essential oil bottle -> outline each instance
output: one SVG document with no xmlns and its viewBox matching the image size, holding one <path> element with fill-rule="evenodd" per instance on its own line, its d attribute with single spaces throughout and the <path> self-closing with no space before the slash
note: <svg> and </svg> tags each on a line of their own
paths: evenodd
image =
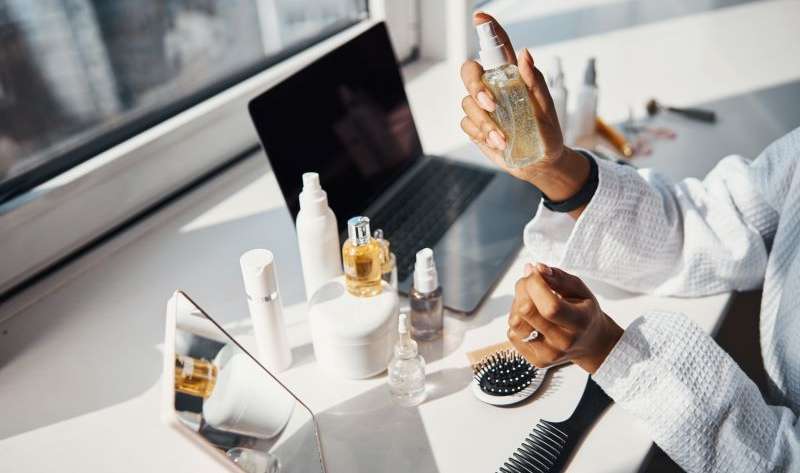
<svg viewBox="0 0 800 473">
<path fill-rule="evenodd" d="M 440 337 L 443 330 L 443 309 L 442 290 L 439 284 L 437 271 L 435 265 L 433 251 L 428 247 L 417 252 L 413 280 L 413 286 L 409 293 L 409 300 L 411 311 L 411 322 L 413 333 L 417 339 L 426 341 Z"/>
<path fill-rule="evenodd" d="M 423 357 L 419 355 L 417 343 L 411 337 L 409 320 L 407 312 L 401 312 L 399 316 L 398 331 L 398 340 L 394 348 L 394 355 L 388 366 L 388 382 L 391 395 L 395 402 L 403 406 L 414 406 L 420 404 L 426 398 L 425 375 L 425 362 Z"/>
<path fill-rule="evenodd" d="M 491 91 L 496 104 L 496 110 L 490 114 L 505 136 L 506 147 L 503 151 L 503 158 L 506 165 L 511 168 L 521 168 L 532 164 L 544 155 L 544 148 L 538 123 L 535 117 L 534 108 L 526 85 L 521 77 L 517 66 L 508 62 L 503 51 L 503 45 L 496 33 L 494 21 L 476 25 L 480 46 L 480 60 L 485 71 L 481 80 Z"/>
<path fill-rule="evenodd" d="M 379 294 L 382 289 L 382 283 L 384 246 L 379 242 L 371 237 L 369 217 L 357 216 L 348 220 L 348 239 L 344 244 L 342 250 L 342 256 L 347 289 L 351 294 L 361 297 L 369 297 Z"/>
</svg>

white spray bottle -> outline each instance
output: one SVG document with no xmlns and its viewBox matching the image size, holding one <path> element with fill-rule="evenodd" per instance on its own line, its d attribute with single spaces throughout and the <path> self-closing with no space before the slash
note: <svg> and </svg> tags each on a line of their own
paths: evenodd
<svg viewBox="0 0 800 473">
<path fill-rule="evenodd" d="M 303 173 L 303 189 L 299 196 L 300 210 L 297 215 L 296 226 L 298 241 L 307 300 L 310 300 L 316 290 L 324 284 L 342 273 L 341 254 L 337 221 L 336 217 L 328 205 L 327 194 L 321 187 L 318 174 L 314 172 Z"/>
</svg>

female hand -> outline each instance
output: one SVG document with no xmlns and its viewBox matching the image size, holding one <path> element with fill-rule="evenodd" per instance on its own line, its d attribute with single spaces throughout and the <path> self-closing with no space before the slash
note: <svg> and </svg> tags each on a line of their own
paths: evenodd
<svg viewBox="0 0 800 473">
<path fill-rule="evenodd" d="M 589 373 L 595 373 L 622 335 L 623 329 L 601 310 L 595 297 L 580 279 L 559 269 L 539 263 L 536 268 L 526 267 L 526 276 L 517 282 L 514 299 L 509 317 L 508 338 L 517 350 L 536 367 L 545 367 L 571 360 Z M 535 329 L 539 336 L 529 341 L 524 341 Z"/>
<path fill-rule="evenodd" d="M 507 138 L 488 113 L 495 111 L 496 105 L 491 92 L 481 80 L 484 71 L 480 64 L 473 60 L 466 61 L 461 68 L 461 77 L 469 94 L 462 99 L 462 108 L 466 116 L 461 119 L 461 129 L 478 145 L 482 152 L 501 168 L 518 178 L 530 182 L 539 174 L 562 157 L 565 149 L 562 135 L 554 105 L 543 74 L 535 67 L 533 59 L 527 49 L 522 49 L 516 57 L 511 43 L 506 33 L 495 19 L 487 14 L 478 11 L 473 18 L 475 26 L 490 21 L 495 23 L 497 34 L 504 43 L 504 52 L 509 63 L 517 65 L 521 76 L 528 89 L 543 140 L 545 153 L 543 158 L 538 162 L 522 169 L 511 169 L 506 166 L 502 158 L 502 151 L 507 145 Z"/>
</svg>

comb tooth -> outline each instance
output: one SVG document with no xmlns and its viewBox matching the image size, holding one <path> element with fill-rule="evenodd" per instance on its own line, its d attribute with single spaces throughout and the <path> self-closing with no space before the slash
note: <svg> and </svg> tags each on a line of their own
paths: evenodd
<svg viewBox="0 0 800 473">
<path fill-rule="evenodd" d="M 522 470 L 508 461 L 504 463 L 504 467 L 506 468 L 508 472 L 513 473 L 529 473 L 523 470 Z"/>
<path fill-rule="evenodd" d="M 524 448 L 530 457 L 549 470 L 558 459 L 542 449 L 542 448 L 528 442 L 524 442 L 520 448 Z"/>
<path fill-rule="evenodd" d="M 548 466 L 543 464 L 530 454 L 525 451 L 521 449 L 519 449 L 513 453 L 513 456 L 528 466 L 528 467 L 540 472 L 545 473 L 549 468 Z"/>
<path fill-rule="evenodd" d="M 555 458 L 560 452 L 560 445 L 554 443 L 539 431 L 535 430 L 528 437 L 529 440 L 536 445 L 540 445 L 540 448 L 546 449 Z"/>
<path fill-rule="evenodd" d="M 512 471 L 505 468 L 505 466 L 501 466 L 499 469 L 499 472 L 502 473 L 513 473 Z"/>
<path fill-rule="evenodd" d="M 548 430 L 539 423 L 533 433 L 535 433 L 542 438 L 547 441 L 547 443 L 554 446 L 555 448 L 560 450 L 561 446 L 563 446 L 564 442 L 561 438 L 555 435 L 549 430 Z"/>
<path fill-rule="evenodd" d="M 551 430 L 558 436 L 562 438 L 565 443 L 568 438 L 568 434 L 564 432 L 560 429 L 558 428 L 550 422 L 542 420 L 541 422 L 544 426 L 550 430 Z"/>
<path fill-rule="evenodd" d="M 509 457 L 507 464 L 508 465 L 512 465 L 514 466 L 522 472 L 527 473 L 536 473 L 536 471 L 528 468 L 527 466 L 517 460 L 513 457 Z"/>
</svg>

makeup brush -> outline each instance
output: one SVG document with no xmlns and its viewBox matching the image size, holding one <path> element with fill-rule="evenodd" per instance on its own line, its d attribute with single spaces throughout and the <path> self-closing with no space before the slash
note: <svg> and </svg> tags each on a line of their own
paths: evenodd
<svg viewBox="0 0 800 473">
<path fill-rule="evenodd" d="M 716 120 L 716 113 L 711 110 L 696 108 L 681 108 L 661 105 L 654 99 L 650 99 L 646 104 L 646 109 L 649 116 L 654 116 L 663 110 L 684 116 L 688 118 L 709 123 L 714 123 Z"/>
<path fill-rule="evenodd" d="M 586 386 L 578 404 L 568 419 L 558 422 L 540 420 L 521 445 L 498 470 L 499 473 L 555 473 L 563 470 L 579 442 L 591 426 L 612 402 L 602 389 L 588 376 Z"/>
</svg>

